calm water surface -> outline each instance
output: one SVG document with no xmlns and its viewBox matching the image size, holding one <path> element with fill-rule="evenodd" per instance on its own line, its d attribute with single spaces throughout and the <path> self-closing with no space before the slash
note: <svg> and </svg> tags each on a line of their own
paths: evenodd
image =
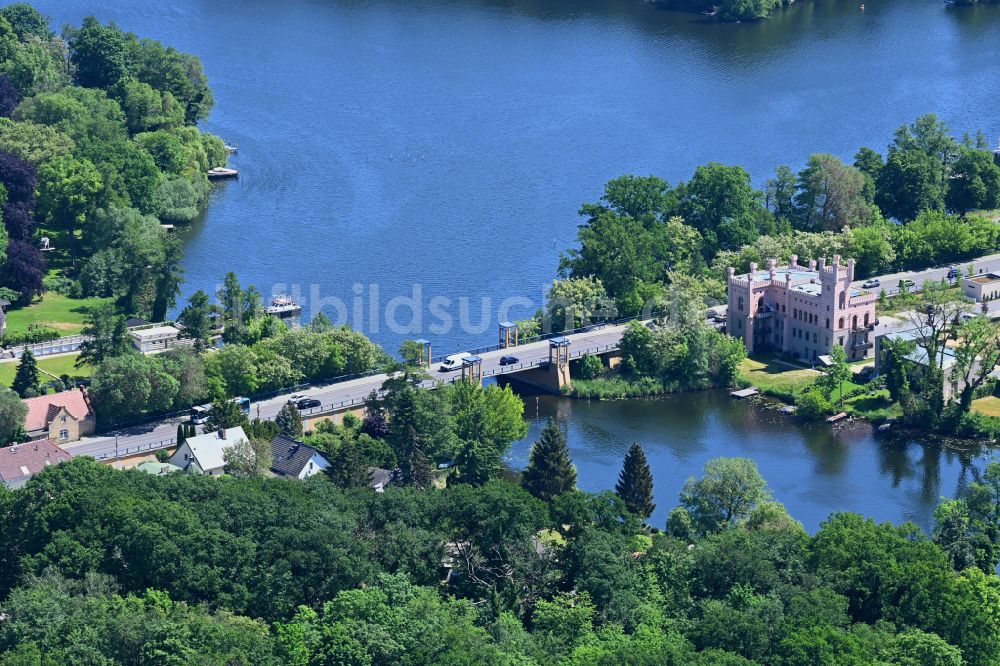
<svg viewBox="0 0 1000 666">
<path fill-rule="evenodd" d="M 548 416 L 555 417 L 564 425 L 582 490 L 597 491 L 613 488 L 625 453 L 634 440 L 643 444 L 652 470 L 657 508 L 650 522 L 663 528 L 668 511 L 677 505 L 678 494 L 688 476 L 699 475 L 706 461 L 716 456 L 744 456 L 754 459 L 774 495 L 812 532 L 833 511 L 855 511 L 882 521 L 912 521 L 928 530 L 933 524 L 933 510 L 942 497 L 954 497 L 966 484 L 977 479 L 987 461 L 979 448 L 960 451 L 900 434 L 892 436 L 876 435 L 866 423 L 836 431 L 826 424 L 800 424 L 768 407 L 731 399 L 726 392 L 708 391 L 645 401 L 611 402 L 569 400 L 550 397 L 526 398 L 526 415 L 532 419 L 528 438 L 514 446 L 508 460 L 513 467 L 526 466 L 531 443 L 538 438 Z"/>
<path fill-rule="evenodd" d="M 861 144 L 883 148 L 898 125 L 933 110 L 957 130 L 1000 135 L 1000 6 L 948 9 L 938 0 L 868 0 L 862 14 L 857 0 L 801 3 L 770 21 L 752 25 L 706 25 L 699 16 L 665 11 L 641 0 L 552 2 L 303 0 L 219 2 L 195 0 L 35 0 L 56 23 L 78 23 L 87 13 L 201 56 L 218 102 L 205 127 L 239 146 L 240 180 L 217 187 L 205 218 L 187 231 L 185 297 L 199 287 L 211 291 L 228 269 L 267 293 L 292 290 L 309 315 L 321 307 L 395 349 L 403 338 L 429 337 L 439 352 L 492 343 L 501 301 L 523 297 L 505 316 L 518 319 L 535 311 L 561 250 L 574 242 L 579 203 L 598 198 L 604 181 L 624 173 L 656 173 L 676 183 L 708 160 L 745 165 L 759 184 L 780 164 L 801 165 L 813 151 L 849 158 Z M 861 431 L 831 436 L 827 429 L 796 429 L 774 415 L 706 395 L 646 403 L 541 403 L 540 411 L 556 409 L 566 418 L 583 485 L 591 490 L 612 486 L 623 453 L 633 439 L 648 444 L 657 482 L 658 521 L 685 479 L 713 455 L 749 455 L 756 459 L 780 499 L 812 530 L 831 509 L 859 510 L 881 519 L 912 519 L 925 526 L 939 495 L 951 496 L 970 473 L 957 456 L 915 444 L 885 445 Z M 413 295 L 419 284 L 419 330 L 390 330 L 383 313 L 390 298 Z M 429 307 L 434 296 L 453 299 L 441 307 L 455 322 L 438 330 Z M 411 320 L 405 302 L 395 320 L 405 327 Z M 469 303 L 463 325 L 459 297 Z"/>
</svg>

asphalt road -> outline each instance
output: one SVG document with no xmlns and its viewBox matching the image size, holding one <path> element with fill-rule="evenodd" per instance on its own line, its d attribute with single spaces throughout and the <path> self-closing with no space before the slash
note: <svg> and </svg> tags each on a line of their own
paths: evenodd
<svg viewBox="0 0 1000 666">
<path fill-rule="evenodd" d="M 898 291 L 900 279 L 911 279 L 918 287 L 928 280 L 937 281 L 947 277 L 951 264 L 940 267 L 918 271 L 909 271 L 877 276 L 882 285 L 874 291 L 884 288 L 889 296 Z M 955 264 L 964 274 L 967 270 L 971 263 L 976 275 L 1000 271 L 1000 254 L 993 254 L 971 261 Z M 852 285 L 857 288 L 862 288 L 864 280 L 856 280 Z"/>
<path fill-rule="evenodd" d="M 81 440 L 63 447 L 74 456 L 92 456 L 101 460 L 109 460 L 122 456 L 169 447 L 172 443 L 179 423 L 187 422 L 187 416 L 130 427 Z M 327 412 L 337 407 L 360 403 L 374 390 L 379 390 L 388 375 L 380 374 L 317 387 L 301 392 L 321 401 L 321 407 L 302 411 L 305 416 Z M 549 341 L 545 340 L 513 348 L 480 354 L 484 377 L 513 373 L 535 366 L 549 358 Z M 567 336 L 571 339 L 571 354 L 574 358 L 585 353 L 594 353 L 616 347 L 626 326 L 619 325 L 600 328 Z M 251 404 L 250 418 L 273 419 L 287 400 L 287 394 Z M 424 383 L 430 388 L 438 381 L 451 381 L 461 375 L 460 371 L 440 372 L 436 362 L 429 371 L 433 378 Z M 499 362 L 501 356 L 513 354 L 519 359 L 517 364 L 501 366 Z"/>
</svg>

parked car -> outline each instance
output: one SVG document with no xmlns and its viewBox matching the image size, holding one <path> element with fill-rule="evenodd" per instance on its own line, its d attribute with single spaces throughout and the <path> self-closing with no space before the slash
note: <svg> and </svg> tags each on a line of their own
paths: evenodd
<svg viewBox="0 0 1000 666">
<path fill-rule="evenodd" d="M 296 403 L 297 409 L 302 410 L 314 408 L 321 406 L 321 401 L 317 399 L 313 398 L 303 398 Z"/>
<path fill-rule="evenodd" d="M 515 356 L 511 355 L 503 355 L 499 360 L 499 364 L 502 366 L 510 365 L 519 363 L 519 358 Z"/>
<path fill-rule="evenodd" d="M 866 289 L 871 289 L 880 287 L 880 280 L 876 278 L 872 278 L 874 279 L 869 279 L 863 282 L 862 287 Z"/>
<path fill-rule="evenodd" d="M 460 369 L 462 367 L 464 359 L 471 355 L 467 353 L 462 353 L 449 356 L 443 361 L 441 363 L 439 367 L 439 371 L 444 372 L 448 372 Z"/>
<path fill-rule="evenodd" d="M 907 288 L 915 286 L 915 282 L 913 280 L 904 278 L 899 281 L 899 285 L 901 289 L 903 288 Z"/>
</svg>

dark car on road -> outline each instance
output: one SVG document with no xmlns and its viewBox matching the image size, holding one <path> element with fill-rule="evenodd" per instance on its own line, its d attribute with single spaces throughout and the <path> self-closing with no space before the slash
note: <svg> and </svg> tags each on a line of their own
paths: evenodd
<svg viewBox="0 0 1000 666">
<path fill-rule="evenodd" d="M 499 360 L 499 364 L 502 366 L 510 365 L 518 363 L 519 361 L 518 357 L 511 355 L 503 355 Z"/>
<path fill-rule="evenodd" d="M 314 408 L 321 406 L 321 401 L 317 399 L 313 398 L 306 398 L 299 400 L 296 404 L 297 409 L 302 410 Z"/>
</svg>

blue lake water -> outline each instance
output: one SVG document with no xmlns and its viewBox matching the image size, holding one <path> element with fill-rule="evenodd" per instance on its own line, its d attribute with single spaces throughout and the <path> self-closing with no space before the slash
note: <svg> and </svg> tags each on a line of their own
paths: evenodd
<svg viewBox="0 0 1000 666">
<path fill-rule="evenodd" d="M 580 203 L 598 198 L 604 182 L 623 173 L 656 174 L 675 182 L 710 160 L 744 165 L 760 184 L 782 163 L 799 167 L 812 152 L 830 152 L 848 160 L 861 144 L 883 149 L 896 127 L 932 110 L 959 132 L 983 129 L 994 141 L 1000 134 L 1000 6 L 949 9 L 938 0 L 873 0 L 860 12 L 857 0 L 803 2 L 760 24 L 719 25 L 636 0 L 544 2 L 425 0 L 403 3 L 338 0 L 244 0 L 234 4 L 197 0 L 37 0 L 35 4 L 58 23 L 78 23 L 87 13 L 201 56 L 218 102 L 204 127 L 238 146 L 239 180 L 217 186 L 205 217 L 186 231 L 184 298 L 198 287 L 211 291 L 228 269 L 267 293 L 291 291 L 309 316 L 320 308 L 337 321 L 347 321 L 393 350 L 406 338 L 429 337 L 440 352 L 493 343 L 498 319 L 530 316 L 554 274 L 559 252 L 574 242 Z M 829 430 L 790 427 L 781 417 L 705 395 L 652 402 L 599 404 L 542 401 L 540 409 L 565 413 L 582 485 L 589 489 L 612 487 L 622 455 L 633 438 L 650 446 L 661 518 L 682 483 L 712 455 L 748 455 L 757 460 L 776 493 L 811 530 L 830 510 L 859 510 L 881 519 L 912 519 L 926 527 L 938 495 L 952 496 L 972 471 L 956 455 L 917 443 L 885 444 L 860 431 L 833 436 Z M 522 443 L 512 457 L 527 455 Z"/>
</svg>

